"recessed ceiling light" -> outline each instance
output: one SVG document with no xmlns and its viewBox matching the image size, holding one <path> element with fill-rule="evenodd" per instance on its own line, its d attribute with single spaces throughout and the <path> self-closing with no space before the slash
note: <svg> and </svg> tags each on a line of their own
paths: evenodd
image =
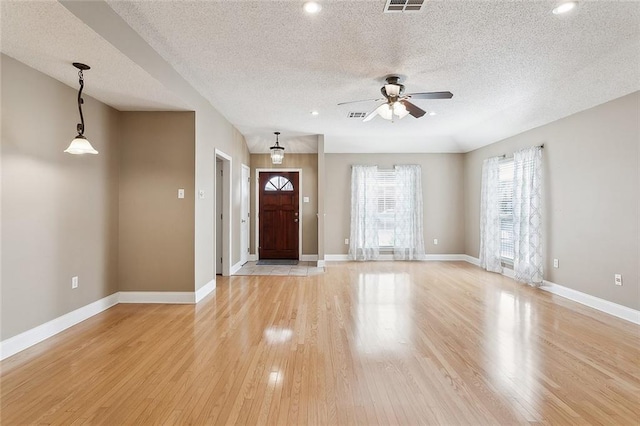
<svg viewBox="0 0 640 426">
<path fill-rule="evenodd" d="M 432 111 L 427 114 L 430 116 L 435 116 L 436 114 L 436 112 Z"/>
<path fill-rule="evenodd" d="M 314 1 L 308 1 L 303 4 L 303 8 L 306 13 L 311 14 L 315 14 L 319 12 L 322 8 L 322 6 L 318 3 Z"/>
<path fill-rule="evenodd" d="M 314 111 L 311 112 L 311 115 L 316 116 L 320 115 L 319 114 L 319 112 L 314 110 Z"/>
<path fill-rule="evenodd" d="M 552 10 L 552 13 L 557 15 L 566 13 L 575 8 L 577 4 L 578 3 L 574 1 L 570 1 L 561 4 Z"/>
</svg>

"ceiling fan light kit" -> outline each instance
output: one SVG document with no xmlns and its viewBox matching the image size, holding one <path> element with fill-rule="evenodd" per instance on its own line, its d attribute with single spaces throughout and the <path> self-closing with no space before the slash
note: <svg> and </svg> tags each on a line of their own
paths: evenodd
<svg viewBox="0 0 640 426">
<path fill-rule="evenodd" d="M 415 118 L 419 118 L 425 115 L 427 112 L 416 105 L 409 101 L 409 99 L 449 99 L 453 97 L 452 93 L 447 91 L 441 92 L 433 92 L 413 93 L 405 94 L 405 88 L 403 84 L 400 84 L 400 76 L 396 75 L 390 75 L 385 78 L 386 84 L 380 89 L 384 98 L 359 101 L 345 102 L 338 105 L 360 102 L 386 100 L 386 102 L 378 106 L 364 117 L 363 122 L 367 122 L 378 116 L 388 120 L 393 121 L 395 116 L 401 119 L 407 115 L 411 115 Z M 429 115 L 436 115 L 430 111 Z"/>
<path fill-rule="evenodd" d="M 393 105 L 393 113 L 401 119 L 405 117 L 405 116 L 409 114 L 409 112 L 405 106 L 402 102 L 403 101 L 396 101 Z"/>
</svg>

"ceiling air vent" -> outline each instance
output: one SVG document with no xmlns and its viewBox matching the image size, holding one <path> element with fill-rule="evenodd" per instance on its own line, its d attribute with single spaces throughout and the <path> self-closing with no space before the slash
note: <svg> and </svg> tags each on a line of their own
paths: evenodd
<svg viewBox="0 0 640 426">
<path fill-rule="evenodd" d="M 386 0 L 384 11 L 386 13 L 411 12 L 420 12 L 426 0 Z"/>
<path fill-rule="evenodd" d="M 363 118 L 368 114 L 365 112 L 349 112 L 348 115 L 349 118 Z"/>
</svg>

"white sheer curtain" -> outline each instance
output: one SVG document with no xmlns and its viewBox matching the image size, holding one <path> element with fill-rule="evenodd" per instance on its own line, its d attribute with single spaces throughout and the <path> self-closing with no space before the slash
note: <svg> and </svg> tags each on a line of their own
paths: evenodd
<svg viewBox="0 0 640 426">
<path fill-rule="evenodd" d="M 514 153 L 514 181 L 513 204 L 514 230 L 514 273 L 516 280 L 536 286 L 542 285 L 543 279 L 542 214 L 542 147 L 532 147 Z"/>
<path fill-rule="evenodd" d="M 480 251 L 479 256 L 480 262 L 480 266 L 488 271 L 502 273 L 503 269 L 501 263 L 501 241 L 500 218 L 499 175 L 499 157 L 484 159 L 482 170 L 480 213 Z"/>
<path fill-rule="evenodd" d="M 423 228 L 423 209 L 421 167 L 417 165 L 395 165 L 396 181 L 395 204 L 394 256 L 398 260 L 424 260 L 425 256 Z"/>
<path fill-rule="evenodd" d="M 351 219 L 349 249 L 349 258 L 353 260 L 376 260 L 379 256 L 378 223 L 378 209 L 377 200 L 378 196 L 377 185 L 377 166 L 370 166 L 354 165 L 352 168 L 351 191 Z"/>
</svg>

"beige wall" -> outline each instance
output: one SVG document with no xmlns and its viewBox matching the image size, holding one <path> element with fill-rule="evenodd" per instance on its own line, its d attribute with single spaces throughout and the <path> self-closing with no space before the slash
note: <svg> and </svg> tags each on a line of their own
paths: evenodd
<svg viewBox="0 0 640 426">
<path fill-rule="evenodd" d="M 120 184 L 119 245 L 119 283 L 121 291 L 194 291 L 194 202 L 196 198 L 194 182 L 195 164 L 195 114 L 191 112 L 122 112 L 121 117 Z M 177 199 L 178 188 L 183 188 L 185 193 L 184 199 Z"/>
<path fill-rule="evenodd" d="M 424 227 L 425 249 L 428 254 L 459 254 L 464 252 L 464 227 L 463 170 L 463 154 L 325 154 L 326 179 L 325 208 L 325 254 L 348 254 L 348 246 L 343 243 L 350 236 L 350 194 L 351 166 L 355 164 L 377 165 L 381 168 L 391 168 L 396 164 L 418 164 L 422 166 L 424 217 Z M 433 240 L 437 238 L 440 244 L 434 245 Z"/>
<path fill-rule="evenodd" d="M 636 309 L 640 308 L 639 265 L 639 199 L 640 91 L 466 154 L 465 159 L 465 203 L 466 253 L 477 258 L 479 246 L 479 205 L 482 161 L 486 158 L 503 154 L 511 155 L 516 150 L 530 146 L 544 144 L 546 251 L 545 279 L 594 296 Z M 623 286 L 614 286 L 614 273 L 623 274 Z M 559 269 L 552 268 L 554 258 L 559 259 Z"/>
<path fill-rule="evenodd" d="M 232 158 L 233 187 L 232 192 L 232 246 L 231 260 L 235 265 L 240 259 L 239 232 L 240 201 L 239 203 L 241 186 L 240 177 L 241 164 L 249 164 L 249 153 L 243 137 L 233 125 L 203 96 L 168 63 L 105 2 L 64 2 L 64 6 L 93 30 L 128 57 L 135 58 L 136 62 L 148 74 L 185 102 L 196 114 L 195 171 L 195 191 L 204 191 L 204 198 L 191 199 L 195 204 L 194 276 L 196 290 L 215 279 L 215 261 L 214 190 L 215 150 L 219 149 Z"/>
<path fill-rule="evenodd" d="M 196 198 L 195 225 L 195 289 L 198 289 L 215 279 L 215 244 L 216 240 L 215 229 L 215 193 L 214 189 L 215 175 L 216 149 L 232 158 L 231 162 L 232 170 L 231 215 L 231 264 L 236 265 L 240 260 L 241 174 L 242 164 L 249 165 L 249 152 L 242 134 L 234 127 L 208 103 L 198 102 L 196 110 L 196 166 L 195 179 L 196 191 L 203 190 L 205 194 L 205 199 Z"/>
<path fill-rule="evenodd" d="M 317 188 L 318 196 L 318 225 L 317 223 L 318 231 L 318 264 L 323 265 L 325 258 L 325 215 L 326 209 L 325 205 L 326 185 L 325 187 L 326 179 L 326 165 L 324 149 L 324 135 L 318 135 L 318 184 Z"/>
<path fill-rule="evenodd" d="M 198 99 L 196 113 L 136 112 L 118 112 L 85 95 L 84 113 L 87 119 L 87 135 L 101 155 L 77 157 L 62 153 L 75 134 L 77 91 L 3 55 L 2 60 L 2 235 L 2 340 L 10 337 L 120 290 L 129 291 L 193 291 L 214 279 L 214 203 L 213 178 L 216 148 L 232 157 L 232 264 L 240 261 L 240 224 L 241 164 L 249 165 L 249 153 L 243 136 L 209 104 Z M 80 287 L 71 291 L 70 280 L 73 275 L 79 275 Z M 185 199 L 177 200 L 177 188 L 185 188 Z M 197 188 L 205 190 L 205 199 L 196 197 Z M 119 216 L 123 227 L 119 233 Z"/>
<path fill-rule="evenodd" d="M 1 341 L 114 293 L 118 290 L 117 273 L 119 112 L 85 95 L 83 111 L 86 119 L 86 136 L 101 154 L 78 156 L 63 153 L 73 137 L 79 120 L 77 108 L 77 91 L 2 54 L 1 64 L 2 118 L 1 166 L 2 238 Z M 71 289 L 71 276 L 79 276 L 79 288 Z"/>
<path fill-rule="evenodd" d="M 251 175 L 250 226 L 250 252 L 256 255 L 255 242 L 255 237 L 256 187 L 258 177 L 256 169 L 289 168 L 301 168 L 302 189 L 299 195 L 302 208 L 302 255 L 318 255 L 318 223 L 317 219 L 318 205 L 318 154 L 286 154 L 281 165 L 273 165 L 270 158 L 270 154 L 251 154 L 251 161 L 250 170 Z M 309 203 L 303 203 L 303 197 L 309 197 Z"/>
</svg>

